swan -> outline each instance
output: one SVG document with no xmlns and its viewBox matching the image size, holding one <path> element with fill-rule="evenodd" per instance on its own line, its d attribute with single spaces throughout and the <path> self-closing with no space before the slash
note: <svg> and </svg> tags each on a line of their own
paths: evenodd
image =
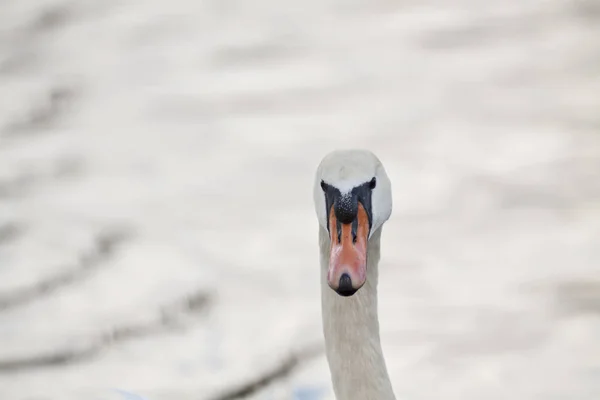
<svg viewBox="0 0 600 400">
<path fill-rule="evenodd" d="M 336 150 L 326 155 L 318 166 L 314 184 L 314 203 L 319 225 L 319 232 L 322 316 L 326 355 L 335 395 L 338 400 L 396 400 L 385 363 L 380 341 L 377 300 L 378 267 L 382 226 L 390 217 L 392 209 L 391 183 L 380 160 L 371 152 L 366 150 Z"/>
</svg>

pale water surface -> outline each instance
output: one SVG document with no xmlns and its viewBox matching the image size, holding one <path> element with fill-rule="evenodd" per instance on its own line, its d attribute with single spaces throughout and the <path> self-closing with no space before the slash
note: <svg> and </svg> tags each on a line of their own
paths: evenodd
<svg viewBox="0 0 600 400">
<path fill-rule="evenodd" d="M 151 400 L 210 399 L 276 369 L 297 351 L 302 360 L 250 396 L 254 399 L 333 399 L 327 365 L 322 353 L 316 222 L 312 205 L 312 174 L 323 155 L 337 147 L 366 147 L 383 160 L 394 185 L 394 213 L 384 230 L 380 291 L 380 317 L 383 345 L 397 398 L 415 400 L 600 400 L 600 8 L 595 1 L 362 0 L 246 1 L 224 0 L 4 0 L 0 8 L 0 398 L 8 400 L 105 400 L 122 397 L 114 388 Z M 301 356 L 317 345 L 315 358 Z"/>
</svg>

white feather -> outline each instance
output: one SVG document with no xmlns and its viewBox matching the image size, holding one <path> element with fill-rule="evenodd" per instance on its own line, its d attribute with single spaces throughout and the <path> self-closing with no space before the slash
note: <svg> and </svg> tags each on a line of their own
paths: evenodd
<svg viewBox="0 0 600 400">
<path fill-rule="evenodd" d="M 372 152 L 365 150 L 337 150 L 326 155 L 317 169 L 314 185 L 314 203 L 319 222 L 322 227 L 327 229 L 325 197 L 320 185 L 322 181 L 337 188 L 342 194 L 347 193 L 357 186 L 369 181 L 375 176 L 377 184 L 372 194 L 372 205 L 373 223 L 371 235 L 391 216 L 392 208 L 391 183 L 381 162 Z"/>
<path fill-rule="evenodd" d="M 338 400 L 396 400 L 388 374 L 380 342 L 377 300 L 378 266 L 380 254 L 380 245 L 381 227 L 391 214 L 392 207 L 391 184 L 381 163 L 372 152 L 361 150 L 346 150 L 333 152 L 326 156 L 318 167 L 315 181 L 314 194 L 315 207 L 320 225 L 320 249 L 322 305 L 322 314 L 326 353 L 332 377 L 333 388 Z M 343 193 L 358 185 L 370 181 L 374 176 L 378 181 L 372 195 L 373 226 L 368 246 L 367 282 L 357 293 L 350 297 L 341 297 L 328 286 L 326 276 L 329 263 L 330 240 L 326 227 L 325 197 L 320 185 L 321 180 L 336 187 Z"/>
</svg>

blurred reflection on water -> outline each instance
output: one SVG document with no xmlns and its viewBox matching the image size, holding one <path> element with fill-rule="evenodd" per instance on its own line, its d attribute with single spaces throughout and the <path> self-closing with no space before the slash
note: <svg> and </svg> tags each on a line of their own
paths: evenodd
<svg viewBox="0 0 600 400">
<path fill-rule="evenodd" d="M 332 399 L 329 374 L 323 355 L 306 356 L 322 340 L 316 226 L 312 201 L 312 175 L 321 157 L 334 148 L 366 147 L 381 157 L 394 184 L 394 213 L 384 232 L 379 303 L 383 345 L 397 397 L 415 399 L 599 399 L 600 210 L 600 28 L 597 1 L 539 1 L 308 1 L 283 4 L 273 1 L 139 1 L 6 0 L 0 14 L 0 346 L 0 397 L 14 400 L 98 398 L 110 386 L 154 400 L 213 398 L 237 388 L 250 388 L 250 399 Z M 270 373 L 274 377 L 263 385 L 252 385 Z"/>
</svg>

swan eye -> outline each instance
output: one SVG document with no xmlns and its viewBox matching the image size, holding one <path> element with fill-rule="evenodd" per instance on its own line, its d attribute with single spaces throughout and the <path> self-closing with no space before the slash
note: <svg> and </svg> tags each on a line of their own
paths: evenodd
<svg viewBox="0 0 600 400">
<path fill-rule="evenodd" d="M 320 185 L 323 191 L 325 192 L 326 190 L 326 185 L 324 181 L 322 180 L 321 179 Z"/>
<path fill-rule="evenodd" d="M 375 188 L 376 186 L 376 179 L 374 176 L 371 181 L 369 183 L 369 187 L 371 190 Z"/>
</svg>

